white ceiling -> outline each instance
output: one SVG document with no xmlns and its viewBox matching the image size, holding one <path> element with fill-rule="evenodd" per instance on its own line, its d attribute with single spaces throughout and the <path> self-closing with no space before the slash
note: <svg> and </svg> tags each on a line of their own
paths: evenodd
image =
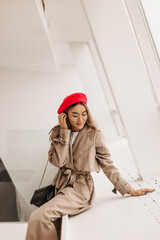
<svg viewBox="0 0 160 240">
<path fill-rule="evenodd" d="M 81 7 L 80 0 L 45 0 L 46 10 L 46 14 L 48 19 L 49 27 L 51 31 L 51 36 L 54 42 L 86 42 L 90 39 L 90 34 L 84 14 Z"/>
<path fill-rule="evenodd" d="M 0 53 L 0 66 L 4 68 L 18 69 L 38 71 L 56 72 L 56 67 L 46 35 L 38 12 L 36 6 L 35 2 L 32 0 L 18 0 L 14 1 L 10 0 L 1 0 L 0 3 Z"/>
<path fill-rule="evenodd" d="M 17 69 L 33 71 L 57 72 L 55 58 L 59 64 L 69 64 L 73 62 L 68 43 L 71 42 L 88 42 L 90 35 L 87 24 L 80 5 L 79 0 L 45 0 L 45 8 L 46 6 L 45 17 L 47 17 L 49 34 L 51 38 L 51 42 L 53 46 L 54 52 L 52 51 L 38 11 L 34 0 L 1 0 L 0 3 L 0 55 L 0 67 L 12 69 Z"/>
</svg>

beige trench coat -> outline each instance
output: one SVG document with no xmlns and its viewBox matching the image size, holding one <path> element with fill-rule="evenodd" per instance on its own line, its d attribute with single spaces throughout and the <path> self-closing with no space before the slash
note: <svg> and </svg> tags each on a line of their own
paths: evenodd
<svg viewBox="0 0 160 240">
<path fill-rule="evenodd" d="M 123 195 L 131 189 L 131 185 L 123 179 L 118 170 L 113 164 L 110 158 L 110 154 L 106 146 L 104 137 L 101 131 L 98 131 L 94 137 L 92 137 L 92 129 L 87 126 L 85 126 L 78 134 L 73 146 L 71 140 L 71 130 L 67 129 L 60 129 L 60 136 L 52 139 L 50 148 L 48 154 L 50 162 L 60 169 L 54 178 L 52 183 L 56 185 L 55 197 L 37 209 L 31 214 L 28 225 L 26 236 L 26 240 L 49 240 L 53 239 L 57 240 L 58 236 L 55 223 L 58 219 L 67 214 L 70 215 L 75 215 L 84 211 L 90 207 L 94 201 L 95 193 L 94 183 L 91 174 L 92 171 L 100 172 L 99 171 L 101 167 L 107 177 L 113 184 L 115 188 Z"/>
<path fill-rule="evenodd" d="M 109 151 L 106 146 L 104 137 L 103 133 L 99 130 L 93 138 L 92 133 L 93 129 L 85 125 L 83 129 L 79 131 L 79 132 L 73 146 L 71 140 L 71 129 L 60 129 L 60 136 L 52 139 L 50 148 L 48 154 L 49 159 L 50 163 L 60 168 L 53 181 L 53 184 L 55 184 L 57 189 L 56 193 L 61 192 L 65 187 L 69 185 L 73 187 L 77 191 L 82 194 L 85 198 L 89 200 L 89 204 L 93 203 L 95 194 L 94 189 L 94 183 L 90 172 L 94 171 L 99 172 L 101 167 L 107 177 L 112 183 L 116 189 L 120 192 L 122 196 L 128 192 L 132 187 L 121 175 L 118 170 L 113 164 Z"/>
</svg>

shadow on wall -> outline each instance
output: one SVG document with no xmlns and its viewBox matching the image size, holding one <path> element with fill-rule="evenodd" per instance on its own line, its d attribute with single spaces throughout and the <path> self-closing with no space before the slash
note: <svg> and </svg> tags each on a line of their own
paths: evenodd
<svg viewBox="0 0 160 240">
<path fill-rule="evenodd" d="M 2 222 L 19 221 L 17 210 L 16 199 L 16 194 L 15 187 L 4 165 L 0 157 L 0 221 Z"/>
</svg>

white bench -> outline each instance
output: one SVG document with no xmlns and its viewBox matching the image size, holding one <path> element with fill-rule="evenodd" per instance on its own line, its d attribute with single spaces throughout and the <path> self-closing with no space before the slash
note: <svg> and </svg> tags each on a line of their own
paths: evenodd
<svg viewBox="0 0 160 240">
<path fill-rule="evenodd" d="M 122 195 L 120 193 L 114 194 L 111 192 L 112 188 L 112 184 L 107 180 L 105 175 L 101 172 L 98 174 L 94 174 L 95 185 L 96 189 L 96 197 L 94 205 L 86 211 L 78 215 L 67 218 L 65 218 L 64 230 L 65 236 L 60 240 L 89 240 L 87 239 L 96 240 L 121 240 L 119 239 L 128 240 L 151 240 L 149 239 L 160 240 L 160 225 L 152 216 L 147 210 L 142 201 L 139 197 L 132 197 L 129 195 L 120 196 Z M 144 199 L 148 197 L 146 194 L 145 196 L 141 196 L 141 199 Z M 62 226 L 62 233 L 63 231 L 63 224 Z M 104 190 L 102 190 L 102 184 Z"/>
</svg>

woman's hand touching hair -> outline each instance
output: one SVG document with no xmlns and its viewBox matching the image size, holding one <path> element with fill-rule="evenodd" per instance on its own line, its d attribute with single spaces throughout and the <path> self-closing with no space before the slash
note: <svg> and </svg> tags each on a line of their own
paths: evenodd
<svg viewBox="0 0 160 240">
<path fill-rule="evenodd" d="M 154 189 L 144 188 L 146 189 L 140 189 L 134 190 L 133 188 L 127 193 L 130 194 L 132 195 L 130 196 L 137 196 L 144 195 L 151 192 L 154 192 Z"/>
<path fill-rule="evenodd" d="M 68 129 L 67 122 L 66 121 L 67 115 L 63 112 L 58 115 L 58 116 L 60 127 L 63 129 Z"/>
</svg>

